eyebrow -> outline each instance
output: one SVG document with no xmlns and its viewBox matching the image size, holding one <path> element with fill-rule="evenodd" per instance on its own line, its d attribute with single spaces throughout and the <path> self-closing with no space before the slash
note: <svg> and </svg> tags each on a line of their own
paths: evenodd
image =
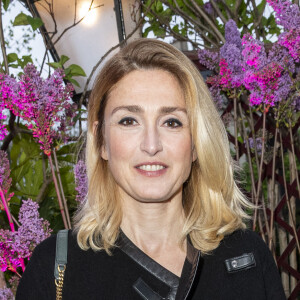
<svg viewBox="0 0 300 300">
<path fill-rule="evenodd" d="M 113 109 L 112 113 L 110 114 L 112 115 L 118 111 L 121 110 L 126 110 L 133 113 L 143 113 L 144 111 L 144 110 L 141 106 L 137 105 L 130 105 L 128 106 L 119 106 Z M 187 113 L 186 109 L 184 108 L 178 107 L 174 107 L 164 106 L 159 109 L 159 111 L 160 113 L 165 114 L 171 113 L 177 111 L 181 111 L 185 113 Z"/>
</svg>

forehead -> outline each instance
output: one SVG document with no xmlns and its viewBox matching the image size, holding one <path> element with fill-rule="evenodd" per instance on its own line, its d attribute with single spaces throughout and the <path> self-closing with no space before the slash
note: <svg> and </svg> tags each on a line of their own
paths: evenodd
<svg viewBox="0 0 300 300">
<path fill-rule="evenodd" d="M 155 69 L 153 70 L 136 70 L 129 73 L 118 82 L 110 92 L 108 97 L 107 110 L 114 109 L 115 106 L 128 105 L 136 105 L 154 108 L 164 106 L 168 106 L 185 108 L 184 94 L 177 78 L 169 72 L 162 70 Z"/>
</svg>

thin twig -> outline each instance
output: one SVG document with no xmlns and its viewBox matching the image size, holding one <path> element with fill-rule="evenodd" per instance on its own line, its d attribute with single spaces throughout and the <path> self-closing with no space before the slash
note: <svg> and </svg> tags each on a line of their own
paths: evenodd
<svg viewBox="0 0 300 300">
<path fill-rule="evenodd" d="M 300 189 L 299 178 L 297 169 L 296 156 L 294 146 L 294 140 L 292 132 L 291 123 L 289 120 L 290 125 L 289 123 L 289 130 L 291 145 L 293 157 L 293 164 L 296 171 L 295 173 L 296 177 L 297 189 L 298 189 L 299 197 L 300 199 Z"/>
<path fill-rule="evenodd" d="M 0 37 L 1 47 L 3 58 L 5 70 L 6 75 L 7 74 L 9 74 L 9 70 L 8 61 L 6 53 L 6 48 L 5 44 L 3 28 L 2 17 L 2 0 L 0 0 Z"/>
<path fill-rule="evenodd" d="M 292 230 L 293 228 L 294 235 L 299 253 L 300 253 L 300 246 L 297 232 L 293 215 L 291 209 L 289 195 L 287 187 L 287 185 L 285 173 L 285 166 L 284 159 L 283 148 L 282 135 L 280 130 L 279 134 L 280 134 L 281 151 L 281 155 L 283 174 L 284 186 L 286 198 L 286 202 L 288 207 L 289 214 L 292 225 Z"/>
<path fill-rule="evenodd" d="M 270 221 L 270 229 L 269 246 L 270 251 L 273 244 L 273 236 L 274 216 L 274 205 L 275 185 L 275 175 L 276 163 L 277 145 L 278 127 L 276 123 L 276 125 L 274 141 L 273 153 L 272 170 L 271 190 L 271 194 L 269 203 L 270 203 L 271 218 Z"/>
<path fill-rule="evenodd" d="M 257 207 L 260 195 L 261 188 L 262 182 L 262 171 L 264 159 L 265 145 L 265 138 L 266 120 L 266 108 L 264 104 L 263 121 L 263 127 L 262 142 L 261 159 L 258 174 L 258 178 L 257 193 L 255 201 L 256 208 L 255 209 L 253 221 L 253 229 L 254 231 L 256 226 L 257 212 Z"/>
<path fill-rule="evenodd" d="M 236 90 L 234 90 L 234 124 L 235 140 L 235 144 L 236 156 L 236 160 L 238 163 L 239 165 L 239 149 L 238 140 L 237 117 L 238 119 L 237 112 L 237 101 Z"/>
<path fill-rule="evenodd" d="M 67 202 L 65 196 L 63 187 L 62 183 L 59 169 L 58 162 L 56 154 L 56 150 L 54 148 L 53 153 L 53 155 L 56 169 L 58 180 L 62 197 L 67 220 L 69 228 L 71 229 L 71 223 L 69 213 Z"/>
<path fill-rule="evenodd" d="M 52 159 L 50 154 L 48 157 L 48 158 L 50 166 L 52 173 L 54 183 L 57 196 L 60 210 L 62 217 L 65 229 L 69 229 L 68 224 L 67 222 L 65 213 L 64 208 L 60 194 L 57 181 L 53 164 Z"/>
<path fill-rule="evenodd" d="M 218 37 L 223 43 L 225 43 L 225 39 L 223 35 L 221 33 L 217 27 L 204 11 L 201 8 L 196 2 L 195 0 L 190 0 L 190 1 L 194 7 L 197 11 L 211 27 Z"/>
<path fill-rule="evenodd" d="M 126 38 L 119 43 L 109 49 L 99 60 L 93 68 L 86 82 L 80 99 L 79 102 L 82 103 L 84 99 L 85 99 L 89 84 L 94 74 L 98 68 L 99 66 L 110 53 L 116 49 L 127 43 L 128 39 L 130 39 L 133 35 L 139 28 L 143 23 L 144 18 L 140 18 L 136 26 L 132 31 L 132 32 L 127 35 Z M 152 0 L 150 7 L 154 2 L 154 0 Z"/>
<path fill-rule="evenodd" d="M 62 38 L 64 34 L 72 28 L 76 26 L 84 20 L 89 12 L 93 9 L 102 7 L 103 6 L 105 5 L 101 4 L 103 5 L 99 5 L 93 8 L 92 7 L 94 0 L 92 0 L 89 8 L 87 13 L 81 18 L 77 21 L 75 22 L 71 25 L 65 28 L 63 31 L 53 43 L 54 46 L 61 38 Z"/>
<path fill-rule="evenodd" d="M 214 1 L 210 1 L 210 3 L 213 7 L 217 14 L 220 18 L 225 25 L 227 22 L 228 21 L 220 10 L 217 3 Z"/>
<path fill-rule="evenodd" d="M 194 25 L 194 26 L 198 28 L 198 32 L 199 32 L 202 39 L 207 41 L 209 43 L 215 47 L 217 47 L 220 45 L 207 36 L 204 34 L 209 33 L 213 36 L 215 36 L 215 33 L 205 26 L 200 22 L 199 22 L 195 19 L 192 18 L 180 8 L 176 0 L 174 0 L 175 6 L 177 7 L 172 6 L 167 0 L 162 0 L 161 2 L 174 12 L 178 14 L 187 22 Z"/>
</svg>

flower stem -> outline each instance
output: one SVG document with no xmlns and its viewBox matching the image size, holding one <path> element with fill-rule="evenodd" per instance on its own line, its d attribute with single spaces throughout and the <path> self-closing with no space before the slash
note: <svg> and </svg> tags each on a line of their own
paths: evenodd
<svg viewBox="0 0 300 300">
<path fill-rule="evenodd" d="M 235 138 L 235 142 L 236 158 L 238 165 L 239 163 L 239 152 L 238 137 L 237 120 L 237 103 L 236 90 L 234 93 L 234 124 Z"/>
<path fill-rule="evenodd" d="M 51 156 L 51 153 L 48 157 L 52 173 L 54 183 L 56 192 L 57 193 L 58 201 L 60 209 L 60 210 L 62 217 L 65 229 L 69 229 L 63 205 L 59 190 L 57 181 L 53 164 Z"/>
<path fill-rule="evenodd" d="M 253 221 L 253 229 L 254 231 L 256 227 L 257 213 L 257 208 L 260 195 L 261 188 L 262 182 L 262 171 L 264 159 L 265 145 L 265 140 L 266 122 L 266 111 L 265 106 L 264 104 L 263 121 L 263 127 L 262 138 L 262 142 L 261 159 L 258 174 L 258 179 L 257 192 L 255 202 L 256 207 L 255 209 Z M 263 206 L 264 208 L 264 204 L 262 201 Z"/>
<path fill-rule="evenodd" d="M 275 133 L 275 137 L 273 151 L 272 171 L 271 189 L 270 204 L 271 217 L 270 222 L 270 228 L 269 245 L 269 249 L 271 250 L 273 246 L 273 236 L 274 216 L 274 208 L 275 196 L 274 198 L 275 190 L 275 177 L 276 163 L 277 143 L 278 130 L 278 126 L 276 125 Z"/>
<path fill-rule="evenodd" d="M 15 228 L 13 222 L 12 216 L 9 209 L 8 204 L 6 201 L 3 190 L 2 190 L 0 186 L 0 194 L 3 205 L 6 212 L 10 227 L 12 232 L 15 232 Z M 22 258 L 19 259 L 22 269 L 23 273 L 25 269 L 25 266 L 24 259 Z M 18 274 L 16 270 L 14 272 Z"/>
<path fill-rule="evenodd" d="M 3 190 L 2 190 L 0 186 L 0 194 L 1 198 L 5 211 L 7 215 L 8 221 L 12 232 L 15 232 L 15 230 L 13 222 L 9 208 L 5 198 Z"/>
<path fill-rule="evenodd" d="M 60 188 L 61 193 L 62 195 L 64 207 L 68 224 L 68 226 L 71 230 L 71 223 L 68 208 L 67 203 L 64 192 L 62 183 L 60 174 L 59 169 L 56 153 L 56 150 L 54 149 L 53 153 L 55 165 L 57 173 L 58 180 Z"/>
<path fill-rule="evenodd" d="M 284 159 L 283 148 L 282 135 L 280 131 L 281 155 L 282 164 L 283 174 L 284 186 L 286 198 L 286 202 L 288 207 L 288 210 L 294 235 L 296 242 L 297 247 L 300 254 L 300 246 L 297 232 L 296 228 L 295 223 L 291 209 L 290 201 L 287 187 L 287 183 L 285 173 L 285 166 Z"/>
</svg>

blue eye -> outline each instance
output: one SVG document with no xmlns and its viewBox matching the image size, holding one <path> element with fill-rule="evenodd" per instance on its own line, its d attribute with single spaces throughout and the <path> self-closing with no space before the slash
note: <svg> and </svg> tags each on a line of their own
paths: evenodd
<svg viewBox="0 0 300 300">
<path fill-rule="evenodd" d="M 124 126 L 133 126 L 137 124 L 137 121 L 134 119 L 130 117 L 126 117 L 122 119 L 117 123 Z"/>
<path fill-rule="evenodd" d="M 182 127 L 182 123 L 178 120 L 174 118 L 170 118 L 172 119 L 167 119 L 169 120 L 165 121 L 164 125 L 165 123 L 167 127 L 173 128 Z"/>
</svg>

